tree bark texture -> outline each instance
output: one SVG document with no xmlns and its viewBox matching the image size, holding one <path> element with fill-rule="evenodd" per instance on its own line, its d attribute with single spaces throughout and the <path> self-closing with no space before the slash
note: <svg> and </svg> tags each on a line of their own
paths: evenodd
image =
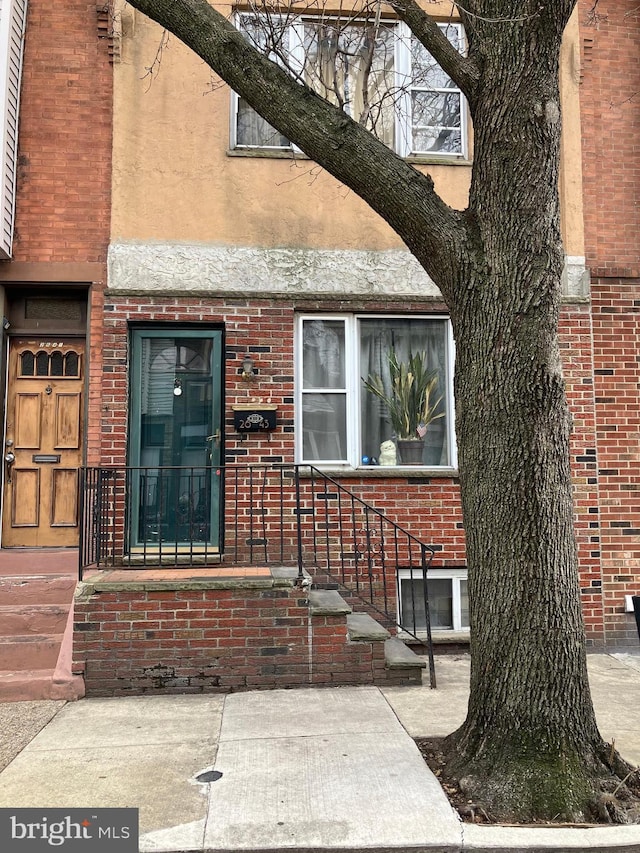
<svg viewBox="0 0 640 853">
<path fill-rule="evenodd" d="M 494 815 L 585 817 L 592 794 L 591 779 L 602 749 L 589 694 L 573 520 L 569 443 L 571 422 L 565 395 L 557 336 L 563 251 L 560 236 L 558 186 L 560 115 L 558 80 L 560 33 L 543 20 L 534 25 L 501 29 L 476 20 L 476 47 L 483 69 L 473 109 L 475 136 L 474 168 L 468 213 L 470 237 L 462 264 L 466 267 L 450 305 L 456 340 L 456 420 L 469 575 L 472 674 L 467 722 L 451 739 L 458 774 L 466 776 L 470 793 L 482 798 Z"/>
<path fill-rule="evenodd" d="M 456 60 L 413 0 L 397 0 L 393 7 L 437 58 L 442 47 L 443 64 L 467 96 L 474 126 L 473 172 L 468 210 L 454 212 L 434 193 L 432 181 L 397 156 L 357 124 L 260 55 L 204 0 L 130 0 L 132 5 L 164 25 L 191 47 L 265 118 L 306 153 L 369 203 L 393 227 L 440 288 L 451 314 L 456 342 L 455 398 L 462 501 L 467 545 L 471 618 L 471 691 L 467 721 L 450 739 L 452 766 L 473 797 L 481 798 L 495 817 L 546 818 L 587 816 L 599 776 L 608 772 L 601 759 L 606 749 L 598 733 L 588 686 L 573 517 L 569 445 L 571 423 L 564 388 L 557 336 L 563 254 L 559 223 L 558 173 L 560 132 L 559 59 L 561 36 L 576 0 L 467 0 L 460 11 L 469 41 L 468 56 Z"/>
</svg>

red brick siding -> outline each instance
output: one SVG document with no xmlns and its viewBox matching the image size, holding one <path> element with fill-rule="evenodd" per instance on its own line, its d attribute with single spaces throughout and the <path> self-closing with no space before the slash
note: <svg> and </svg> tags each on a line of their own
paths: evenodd
<svg viewBox="0 0 640 853">
<path fill-rule="evenodd" d="M 579 11 L 583 43 L 582 60 L 582 80 L 580 90 L 582 122 L 584 210 L 587 263 L 592 268 L 613 270 L 626 269 L 639 270 L 640 205 L 638 201 L 640 181 L 640 161 L 637 144 L 640 133 L 640 19 L 637 0 L 598 0 L 595 19 L 588 14 L 594 6 L 593 0 L 580 0 Z"/>
<path fill-rule="evenodd" d="M 638 346 L 640 338 L 640 279 L 632 280 L 596 278 L 592 283 L 595 400 L 598 429 L 597 443 L 598 451 L 601 557 L 603 580 L 605 635 L 610 644 L 638 643 L 634 616 L 623 612 L 625 594 L 640 594 L 640 356 Z"/>
<path fill-rule="evenodd" d="M 104 362 L 101 422 L 100 424 L 102 464 L 124 465 L 126 461 L 127 431 L 127 371 L 128 321 L 175 323 L 198 320 L 202 322 L 224 324 L 226 331 L 225 400 L 226 462 L 293 462 L 294 456 L 293 411 L 293 336 L 295 305 L 274 300 L 131 297 L 111 299 L 106 306 L 103 354 Z M 597 644 L 604 641 L 596 445 L 590 307 L 585 304 L 564 305 L 560 331 L 567 390 L 574 419 L 572 455 L 576 504 L 576 522 L 585 618 L 590 641 Z M 457 479 L 445 476 L 367 478 L 356 475 L 340 479 L 340 483 L 363 499 L 384 510 L 386 514 L 422 540 L 436 547 L 434 567 L 461 566 L 465 560 L 464 537 Z M 251 397 L 278 405 L 278 429 L 270 436 L 252 435 L 244 441 L 233 431 L 232 404 L 245 401 Z M 239 374 L 243 353 L 251 353 L 259 376 L 249 387 Z M 433 305 L 403 306 L 415 312 L 433 312 Z M 381 310 L 384 306 L 358 305 L 358 309 Z M 322 305 L 323 310 L 339 310 L 337 306 Z"/>
<path fill-rule="evenodd" d="M 100 592 L 75 602 L 74 659 L 84 668 L 87 696 L 150 693 L 227 692 L 248 689 L 379 683 L 410 683 L 416 676 L 385 670 L 384 643 L 351 643 L 347 641 L 345 616 L 313 616 L 310 621 L 308 605 L 298 589 L 222 589 Z"/>
<path fill-rule="evenodd" d="M 103 262 L 106 258 L 110 221 L 111 121 L 112 115 L 111 78 L 107 40 L 98 38 L 96 3 L 85 0 L 66 0 L 56 3 L 45 0 L 29 0 L 22 80 L 19 134 L 19 161 L 14 260 L 37 262 Z"/>
</svg>

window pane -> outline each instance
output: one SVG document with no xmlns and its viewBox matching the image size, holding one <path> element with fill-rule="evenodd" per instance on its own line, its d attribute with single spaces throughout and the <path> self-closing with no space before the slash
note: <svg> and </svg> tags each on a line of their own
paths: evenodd
<svg viewBox="0 0 640 853">
<path fill-rule="evenodd" d="M 434 59 L 417 39 L 412 38 L 411 43 L 412 78 L 414 86 L 434 89 L 457 88 L 452 80 L 440 67 Z"/>
<path fill-rule="evenodd" d="M 394 102 L 395 35 L 392 27 L 385 25 L 355 25 L 337 21 L 297 21 L 295 27 L 302 31 L 301 55 L 292 55 L 292 26 L 271 15 L 241 16 L 239 27 L 249 41 L 273 60 L 297 73 L 301 72 L 306 83 L 323 97 L 340 108 L 390 146 L 394 145 L 395 125 Z M 290 142 L 256 114 L 241 98 L 238 104 L 237 127 L 237 145 L 291 148 Z"/>
<path fill-rule="evenodd" d="M 303 458 L 308 461 L 325 460 L 344 460 L 346 456 L 346 397 L 342 394 L 304 394 L 302 406 L 303 422 Z"/>
<path fill-rule="evenodd" d="M 59 351 L 55 351 L 57 352 L 52 353 L 50 359 L 50 375 L 54 377 L 59 377 L 63 376 L 63 354 Z"/>
<path fill-rule="evenodd" d="M 49 355 L 45 352 L 39 352 L 36 357 L 36 376 L 49 376 Z"/>
<path fill-rule="evenodd" d="M 33 353 L 29 351 L 25 351 L 21 356 L 21 376 L 34 376 L 34 365 L 35 361 Z"/>
<path fill-rule="evenodd" d="M 239 21 L 239 29 L 251 44 L 283 66 L 289 55 L 290 27 L 275 16 L 251 16 L 243 15 Z M 238 98 L 236 138 L 237 144 L 243 146 L 290 148 L 292 144 L 265 120 L 243 99 Z"/>
<path fill-rule="evenodd" d="M 449 464 L 449 457 L 446 403 L 448 377 L 447 372 L 447 321 L 436 319 L 394 319 L 362 319 L 359 324 L 360 343 L 360 373 L 363 378 L 376 375 L 381 377 L 385 390 L 390 390 L 388 355 L 393 352 L 400 362 L 420 352 L 425 352 L 429 370 L 436 373 L 438 380 L 435 390 L 435 400 L 441 398 L 437 411 L 445 414 L 428 425 L 424 439 L 423 464 L 434 466 Z M 368 391 L 361 385 L 361 455 L 379 458 L 381 444 L 390 440 L 395 443 L 397 438 L 385 403 Z"/>
<path fill-rule="evenodd" d="M 453 612 L 452 581 L 449 579 L 432 579 L 427 581 L 428 594 L 429 598 L 429 609 L 432 628 L 453 628 Z"/>
<path fill-rule="evenodd" d="M 303 389 L 344 389 L 346 384 L 345 371 L 345 325 L 342 321 L 318 320 L 303 321 Z"/>
<path fill-rule="evenodd" d="M 241 98 L 238 102 L 237 125 L 237 144 L 244 146 L 290 148 L 290 142 L 266 121 Z"/>
<path fill-rule="evenodd" d="M 461 621 L 461 628 L 469 628 L 469 612 L 468 589 L 467 579 L 462 579 L 459 581 L 460 585 L 460 599 Z"/>
<path fill-rule="evenodd" d="M 79 358 L 77 353 L 70 351 L 65 356 L 64 376 L 79 376 Z"/>
<path fill-rule="evenodd" d="M 439 579 L 428 579 L 427 586 L 429 601 L 429 612 L 432 629 L 453 629 L 453 611 L 452 580 L 448 578 Z M 401 579 L 400 586 L 402 623 L 406 628 L 416 631 L 426 631 L 426 625 L 422 579 Z"/>
<path fill-rule="evenodd" d="M 393 31 L 387 27 L 368 25 L 343 25 L 324 21 L 320 23 L 304 22 L 304 74 L 307 84 L 323 97 L 340 107 L 354 119 L 373 132 L 388 145 L 392 146 L 395 126 L 392 97 L 394 65 L 394 42 Z"/>
<path fill-rule="evenodd" d="M 434 152 L 460 154 L 463 150 L 461 128 L 462 101 L 460 92 L 450 78 L 438 65 L 430 54 L 413 36 L 411 42 L 412 86 L 412 151 L 416 153 Z M 442 30 L 455 48 L 460 51 L 462 47 L 460 29 L 456 26 L 441 26 Z"/>
<path fill-rule="evenodd" d="M 433 152 L 452 153 L 462 153 L 462 137 L 460 131 L 440 128 L 433 128 L 431 129 L 419 129 L 413 131 L 413 149 L 415 153 Z"/>
<path fill-rule="evenodd" d="M 427 128 L 438 127 L 450 129 L 460 127 L 460 97 L 458 93 L 444 94 L 414 91 L 412 95 L 413 125 L 416 130 Z"/>
</svg>

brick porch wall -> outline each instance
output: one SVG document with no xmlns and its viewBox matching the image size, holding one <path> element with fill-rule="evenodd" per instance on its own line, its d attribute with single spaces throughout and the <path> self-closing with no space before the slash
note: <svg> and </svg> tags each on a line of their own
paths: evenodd
<svg viewBox="0 0 640 853">
<path fill-rule="evenodd" d="M 412 677 L 385 670 L 384 643 L 352 643 L 347 640 L 346 616 L 311 616 L 304 594 L 295 586 L 275 587 L 269 582 L 244 581 L 224 590 L 196 582 L 149 584 L 94 589 L 89 581 L 75 599 L 74 657 L 76 670 L 83 667 L 87 696 L 108 696 L 125 694 L 227 692 L 250 689 L 367 684 L 412 683 Z"/>
</svg>

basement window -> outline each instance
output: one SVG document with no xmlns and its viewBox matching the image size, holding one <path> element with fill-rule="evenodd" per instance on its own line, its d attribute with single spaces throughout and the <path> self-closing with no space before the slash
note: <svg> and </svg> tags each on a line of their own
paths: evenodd
<svg viewBox="0 0 640 853">
<path fill-rule="evenodd" d="M 432 632 L 439 631 L 463 631 L 469 629 L 469 607 L 466 569 L 432 569 L 428 571 L 427 587 L 431 628 Z M 421 570 L 401 569 L 398 573 L 399 595 L 399 623 L 418 635 L 426 633 L 426 625 L 424 601 L 424 587 Z"/>
</svg>

